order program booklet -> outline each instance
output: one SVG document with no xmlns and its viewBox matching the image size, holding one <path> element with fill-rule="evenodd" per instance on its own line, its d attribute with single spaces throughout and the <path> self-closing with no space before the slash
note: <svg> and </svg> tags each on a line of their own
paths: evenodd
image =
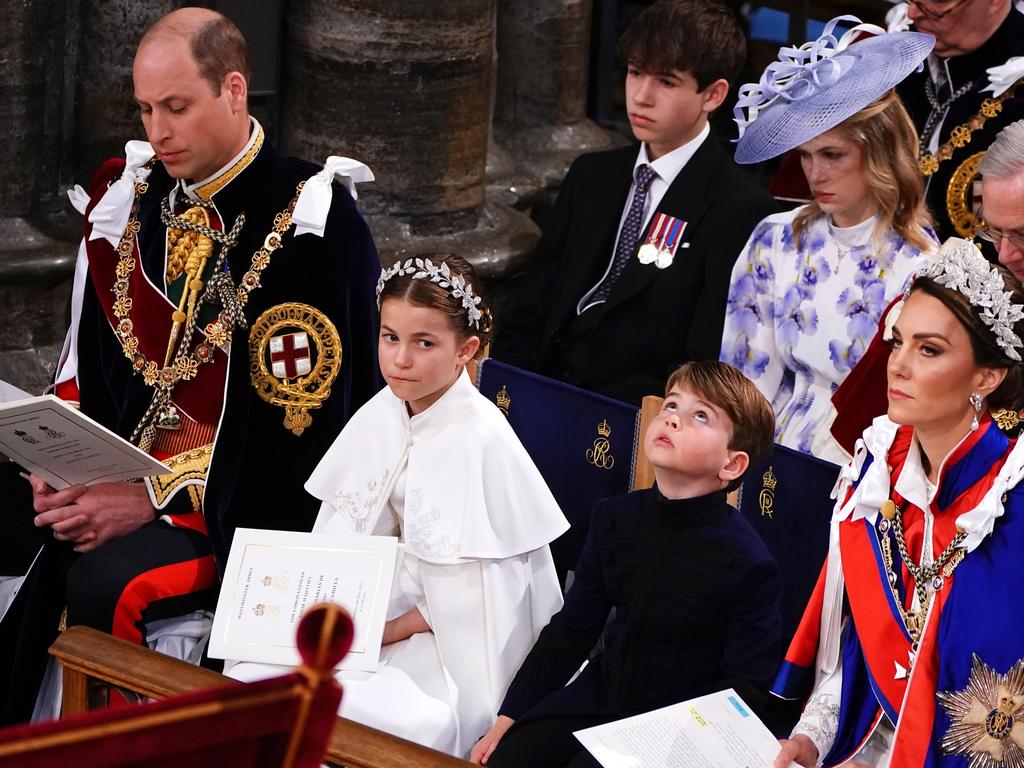
<svg viewBox="0 0 1024 768">
<path fill-rule="evenodd" d="M 732 688 L 631 717 L 575 732 L 576 737 L 604 768 L 770 768 L 780 749 L 779 742 Z"/>
<path fill-rule="evenodd" d="M 131 480 L 171 472 L 165 465 L 53 395 L 8 400 L 0 399 L 0 451 L 13 461 L 45 481 L 57 491 L 74 485 Z"/>
<path fill-rule="evenodd" d="M 385 621 L 398 553 L 398 543 L 395 537 L 371 536 L 327 531 L 312 533 L 240 528 L 235 530 L 217 605 L 209 646 L 209 656 L 216 658 L 295 666 L 301 662 L 294 640 L 298 622 L 307 608 L 321 601 L 340 604 L 352 617 L 355 629 L 352 648 L 337 668 L 367 671 L 377 670 Z"/>
</svg>

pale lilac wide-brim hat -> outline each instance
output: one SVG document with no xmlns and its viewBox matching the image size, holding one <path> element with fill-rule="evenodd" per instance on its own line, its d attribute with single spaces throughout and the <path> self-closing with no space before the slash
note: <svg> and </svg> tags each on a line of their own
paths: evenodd
<svg viewBox="0 0 1024 768">
<path fill-rule="evenodd" d="M 819 38 L 801 46 L 780 48 L 778 60 L 767 67 L 759 82 L 742 85 L 734 112 L 739 131 L 735 156 L 736 162 L 746 164 L 760 162 L 780 155 L 826 132 L 882 96 L 911 74 L 927 57 L 934 45 L 934 36 L 916 32 L 888 32 L 874 25 L 863 24 L 854 16 L 840 16 L 830 21 Z M 838 39 L 832 33 L 840 22 L 853 22 L 855 26 Z"/>
</svg>

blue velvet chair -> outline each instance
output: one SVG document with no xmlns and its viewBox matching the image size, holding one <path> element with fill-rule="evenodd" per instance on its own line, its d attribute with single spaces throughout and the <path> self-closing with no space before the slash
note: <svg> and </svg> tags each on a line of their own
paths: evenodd
<svg viewBox="0 0 1024 768">
<path fill-rule="evenodd" d="M 750 469 L 740 490 L 739 509 L 759 533 L 778 563 L 784 576 L 784 589 L 782 599 L 782 626 L 784 643 L 788 644 L 798 625 L 827 554 L 831 516 L 834 504 L 830 496 L 840 470 L 839 466 L 777 444 L 769 456 Z"/>
<path fill-rule="evenodd" d="M 570 524 L 570 530 L 552 544 L 553 557 L 563 584 L 566 572 L 574 568 L 586 536 L 592 507 L 598 499 L 629 492 L 633 488 L 634 461 L 639 414 L 639 408 L 487 358 L 478 366 L 477 377 L 479 390 L 502 410 L 544 478 Z"/>
</svg>

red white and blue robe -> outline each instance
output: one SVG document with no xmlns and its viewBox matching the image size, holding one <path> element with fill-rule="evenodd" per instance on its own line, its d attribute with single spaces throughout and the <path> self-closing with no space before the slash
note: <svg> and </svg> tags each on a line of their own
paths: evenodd
<svg viewBox="0 0 1024 768">
<path fill-rule="evenodd" d="M 931 551 L 937 558 L 960 528 L 965 531 L 966 556 L 933 597 L 909 674 L 899 673 L 907 664 L 912 642 L 888 582 L 881 543 L 885 535 L 879 531 L 880 507 L 890 497 L 901 507 L 907 548 L 912 557 L 920 558 L 926 515 L 899 493 L 917 466 L 912 427 L 900 427 L 884 416 L 876 419 L 857 446 L 854 459 L 840 475 L 832 524 L 829 557 L 773 689 L 777 695 L 791 699 L 803 697 L 838 670 L 843 680 L 835 738 L 820 758 L 824 766 L 840 765 L 859 753 L 885 716 L 896 727 L 889 757 L 890 766 L 968 766 L 971 753 L 949 755 L 940 744 L 953 722 L 935 694 L 963 691 L 971 679 L 973 653 L 998 674 L 1005 674 L 1024 654 L 1024 620 L 1019 572 L 1024 550 L 1024 450 L 987 417 L 978 430 L 968 434 L 943 462 L 931 503 Z M 897 580 L 895 591 L 905 608 L 914 600 L 914 584 L 893 539 L 891 549 Z M 900 476 L 907 468 L 909 477 L 901 483 Z"/>
</svg>

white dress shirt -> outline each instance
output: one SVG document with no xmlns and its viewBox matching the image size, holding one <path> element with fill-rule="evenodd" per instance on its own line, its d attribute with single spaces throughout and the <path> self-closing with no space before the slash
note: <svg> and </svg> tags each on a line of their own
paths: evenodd
<svg viewBox="0 0 1024 768">
<path fill-rule="evenodd" d="M 648 164 L 656 174 L 652 180 L 648 191 L 641 230 L 643 232 L 668 189 L 685 166 L 710 134 L 710 126 L 706 123 L 700 133 L 692 140 L 653 161 L 649 160 L 645 141 L 642 142 L 633 169 L 633 180 L 622 211 L 616 237 L 608 257 L 608 264 L 602 276 L 592 288 L 588 290 L 580 300 L 577 307 L 578 314 L 603 301 L 590 301 L 590 297 L 607 276 L 613 264 L 621 230 L 632 204 L 636 186 L 636 169 L 642 165 Z"/>
</svg>

